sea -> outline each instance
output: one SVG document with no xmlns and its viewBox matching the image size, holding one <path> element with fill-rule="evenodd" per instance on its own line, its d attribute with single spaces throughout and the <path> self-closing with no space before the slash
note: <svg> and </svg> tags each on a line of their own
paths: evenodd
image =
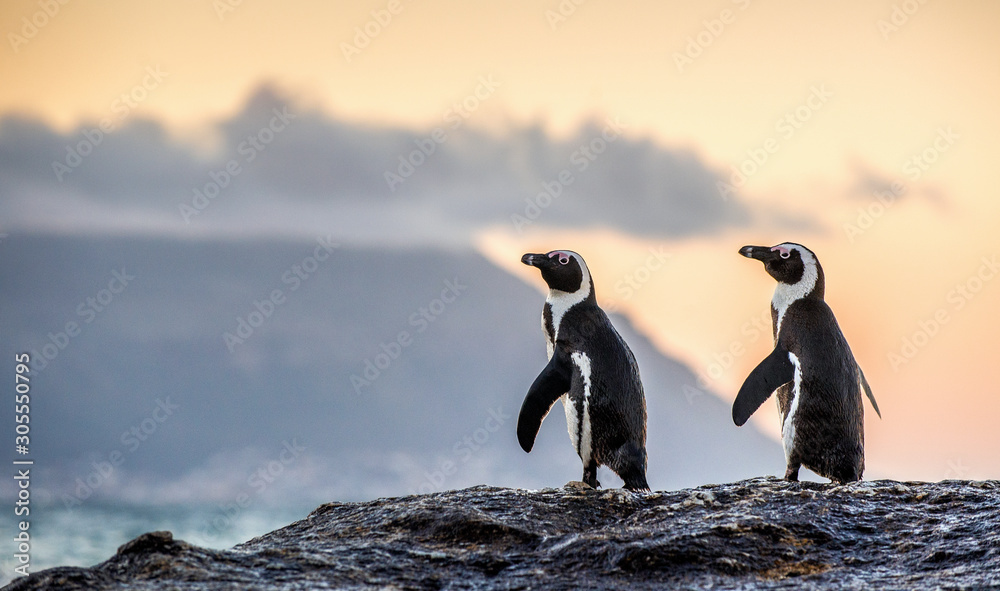
<svg viewBox="0 0 1000 591">
<path fill-rule="evenodd" d="M 237 545 L 306 517 L 316 506 L 240 508 L 234 505 L 156 505 L 102 504 L 91 502 L 68 510 L 60 504 L 45 506 L 32 505 L 28 518 L 15 516 L 11 502 L 11 510 L 3 511 L 0 520 L 3 534 L 0 546 L 0 585 L 5 585 L 21 575 L 16 569 L 23 564 L 17 536 L 21 519 L 28 522 L 28 574 L 58 566 L 92 566 L 111 558 L 121 545 L 146 532 L 166 530 L 173 532 L 173 537 L 205 548 L 224 549 Z"/>
</svg>

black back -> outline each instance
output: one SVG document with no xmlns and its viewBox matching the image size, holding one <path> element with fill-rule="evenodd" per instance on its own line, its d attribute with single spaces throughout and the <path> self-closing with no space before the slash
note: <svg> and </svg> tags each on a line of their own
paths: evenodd
<svg viewBox="0 0 1000 591">
<path fill-rule="evenodd" d="M 797 437 L 790 462 L 798 461 L 816 473 L 838 481 L 860 480 L 864 470 L 864 444 L 862 390 L 857 363 L 831 309 L 823 300 L 809 298 L 796 301 L 790 305 L 783 320 L 777 346 L 796 355 L 801 373 L 800 397 L 794 418 Z M 779 402 L 785 417 L 791 402 L 791 384 L 779 391 Z"/>
</svg>

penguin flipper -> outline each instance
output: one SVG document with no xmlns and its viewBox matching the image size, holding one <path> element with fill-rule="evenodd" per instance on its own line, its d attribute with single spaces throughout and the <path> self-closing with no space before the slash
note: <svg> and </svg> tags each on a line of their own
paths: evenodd
<svg viewBox="0 0 1000 591">
<path fill-rule="evenodd" d="M 531 452 L 535 438 L 543 420 L 555 402 L 564 394 L 570 390 L 573 367 L 566 354 L 557 347 L 548 363 L 532 384 L 522 404 L 518 418 L 517 433 L 519 443 L 525 452 Z"/>
<path fill-rule="evenodd" d="M 881 419 L 881 416 L 879 408 L 864 374 L 859 365 L 858 366 L 858 373 L 860 378 L 860 382 L 866 395 L 880 419 Z"/>
<path fill-rule="evenodd" d="M 794 379 L 794 366 L 789 358 L 789 352 L 779 345 L 749 374 L 741 387 L 733 405 L 732 414 L 734 422 L 737 426 L 742 426 L 749 418 L 771 395 L 778 388 Z"/>
</svg>

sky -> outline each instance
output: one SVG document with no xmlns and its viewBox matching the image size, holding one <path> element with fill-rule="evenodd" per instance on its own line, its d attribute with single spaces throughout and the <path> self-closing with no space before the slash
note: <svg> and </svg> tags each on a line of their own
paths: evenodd
<svg viewBox="0 0 1000 591">
<path fill-rule="evenodd" d="M 743 379 L 771 348 L 766 317 L 773 282 L 756 263 L 736 254 L 743 244 L 803 243 L 816 253 L 826 272 L 827 298 L 878 398 L 883 419 L 866 412 L 868 477 L 929 480 L 1000 477 L 997 336 L 1000 320 L 999 207 L 993 170 L 1000 151 L 1000 39 L 994 34 L 1000 8 L 995 2 L 846 1 L 836 4 L 741 0 L 708 3 L 511 2 L 486 4 L 442 1 L 286 2 L 207 0 L 156 4 L 109 1 L 98 4 L 10 1 L 0 11 L 3 134 L 17 146 L 53 145 L 63 158 L 40 161 L 48 185 L 38 190 L 31 162 L 10 150 L 0 231 L 129 232 L 186 236 L 203 233 L 314 233 L 319 218 L 350 243 L 397 246 L 427 243 L 473 249 L 542 290 L 536 277 L 517 264 L 521 253 L 564 248 L 583 253 L 594 273 L 599 302 L 627 315 L 662 351 L 687 363 L 709 389 L 731 400 Z M 156 195 L 157 172 L 190 174 L 181 185 L 202 189 L 231 162 L 271 184 L 242 200 L 198 210 L 194 191 L 153 197 L 105 189 L 101 179 L 143 171 L 142 179 Z M 267 148 L 280 155 L 282 142 L 341 148 L 337 153 L 293 152 L 271 161 L 279 170 L 253 169 L 247 159 Z M 99 136 L 108 140 L 105 152 L 75 166 L 67 150 Z M 750 422 L 777 438 L 774 405 L 765 405 Z M 330 163 L 329 177 L 317 173 L 308 157 Z M 199 211 L 185 220 L 184 203 Z"/>
</svg>

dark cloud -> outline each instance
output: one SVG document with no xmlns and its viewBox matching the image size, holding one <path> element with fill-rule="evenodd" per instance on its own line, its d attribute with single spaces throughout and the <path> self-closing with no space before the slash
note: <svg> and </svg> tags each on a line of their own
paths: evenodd
<svg viewBox="0 0 1000 591">
<path fill-rule="evenodd" d="M 885 206 L 890 206 L 898 202 L 909 201 L 915 198 L 922 198 L 940 210 L 949 210 L 949 201 L 942 189 L 921 180 L 922 174 L 917 174 L 917 168 L 905 168 L 893 175 L 873 169 L 866 163 L 855 161 L 852 166 L 854 179 L 847 192 L 848 196 L 863 202 L 878 202 Z"/>
<path fill-rule="evenodd" d="M 5 196 L 0 211 L 9 227 L 77 228 L 117 226 L 121 230 L 140 221 L 161 231 L 187 232 L 195 221 L 200 230 L 237 229 L 249 235 L 266 231 L 312 233 L 316 226 L 353 229 L 378 241 L 395 235 L 427 240 L 497 224 L 514 226 L 518 215 L 534 224 L 561 226 L 608 226 L 632 234 L 673 236 L 707 233 L 751 222 L 751 212 L 737 200 L 722 201 L 715 184 L 720 176 L 690 150 L 666 148 L 627 132 L 623 137 L 614 118 L 586 123 L 568 138 L 553 138 L 537 125 L 510 128 L 501 133 L 487 132 L 470 125 L 446 122 L 439 128 L 412 130 L 344 122 L 305 107 L 270 86 L 261 86 L 236 115 L 215 125 L 219 143 L 211 156 L 173 136 L 157 121 L 134 119 L 107 133 L 95 132 L 96 121 L 63 135 L 36 121 L 12 115 L 0 121 L 0 188 Z M 196 191 L 213 192 L 219 193 L 185 223 L 180 206 L 194 204 Z"/>
</svg>

